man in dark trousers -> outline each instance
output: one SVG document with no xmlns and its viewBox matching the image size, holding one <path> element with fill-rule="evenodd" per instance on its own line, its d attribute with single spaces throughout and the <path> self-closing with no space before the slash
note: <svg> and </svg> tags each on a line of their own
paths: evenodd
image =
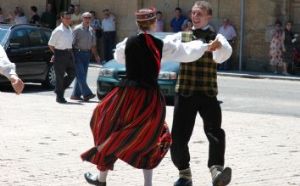
<svg viewBox="0 0 300 186">
<path fill-rule="evenodd" d="M 225 133 L 221 126 L 221 121 L 222 117 L 221 110 L 217 97 L 217 63 L 223 62 L 229 58 L 233 50 L 225 37 L 212 31 L 208 23 L 212 15 L 212 9 L 210 4 L 205 1 L 196 1 L 192 9 L 192 15 L 193 29 L 189 32 L 182 32 L 181 38 L 182 42 L 187 42 L 199 39 L 207 44 L 216 39 L 220 41 L 219 46 L 212 50 L 207 52 L 200 58 L 194 62 L 190 63 L 180 64 L 180 69 L 176 87 L 175 105 L 172 132 L 173 143 L 171 147 L 171 157 L 173 162 L 179 171 L 179 179 L 175 182 L 174 186 L 192 186 L 192 176 L 190 166 L 190 157 L 188 143 L 192 134 L 197 113 L 199 113 L 203 120 L 204 130 L 209 142 L 209 150 L 208 167 L 211 173 L 213 186 L 224 186 L 230 183 L 231 177 L 231 169 L 228 167 L 224 168 L 225 140 Z"/>
<path fill-rule="evenodd" d="M 61 12 L 61 24 L 54 29 L 49 40 L 48 44 L 50 49 L 54 54 L 54 67 L 56 78 L 56 83 L 55 92 L 57 96 L 55 100 L 59 103 L 65 103 L 67 102 L 64 97 L 64 93 L 66 88 L 70 86 L 75 77 L 74 55 L 72 49 L 73 38 L 72 31 L 70 26 L 71 22 L 71 14 L 67 12 Z"/>
</svg>

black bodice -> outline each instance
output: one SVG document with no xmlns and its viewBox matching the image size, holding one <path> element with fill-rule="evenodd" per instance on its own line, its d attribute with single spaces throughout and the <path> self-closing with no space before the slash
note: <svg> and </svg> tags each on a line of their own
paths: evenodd
<svg viewBox="0 0 300 186">
<path fill-rule="evenodd" d="M 125 49 L 126 67 L 126 79 L 120 85 L 131 86 L 152 87 L 157 86 L 157 82 L 158 74 L 155 60 L 153 52 L 149 49 L 146 43 L 145 34 L 140 34 L 136 36 L 130 37 L 127 41 Z M 153 39 L 154 43 L 161 55 L 162 53 L 163 42 L 160 40 L 150 35 L 151 39 Z"/>
</svg>

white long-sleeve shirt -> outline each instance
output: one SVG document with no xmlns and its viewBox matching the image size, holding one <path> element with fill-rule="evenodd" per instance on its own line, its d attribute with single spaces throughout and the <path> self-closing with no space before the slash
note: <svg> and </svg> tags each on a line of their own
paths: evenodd
<svg viewBox="0 0 300 186">
<path fill-rule="evenodd" d="M 162 62 L 167 61 L 182 62 L 184 63 L 189 62 L 193 62 L 202 57 L 202 55 L 206 52 L 208 48 L 208 44 L 198 40 L 183 43 L 181 40 L 181 33 L 177 33 L 170 35 L 166 36 L 163 40 L 162 58 Z M 213 60 L 218 63 L 221 63 L 227 60 L 230 56 L 232 52 L 232 49 L 225 37 L 219 34 L 215 37 L 221 42 L 222 46 L 221 48 L 213 52 Z M 127 38 L 125 38 L 122 42 L 118 43 L 115 50 L 114 57 L 118 63 L 122 63 L 125 64 L 125 50 Z"/>
<path fill-rule="evenodd" d="M 3 47 L 0 44 L 0 74 L 1 74 L 7 77 L 8 78 L 12 77 L 10 76 L 12 75 L 16 75 L 15 68 L 15 64 L 10 62 L 9 58 L 8 58 L 6 53 Z"/>
</svg>

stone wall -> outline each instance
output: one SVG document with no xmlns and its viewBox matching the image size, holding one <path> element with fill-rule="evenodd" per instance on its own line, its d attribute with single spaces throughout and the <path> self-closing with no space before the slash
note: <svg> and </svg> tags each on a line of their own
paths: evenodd
<svg viewBox="0 0 300 186">
<path fill-rule="evenodd" d="M 295 12 L 299 12 L 300 8 L 300 0 L 245 0 L 244 41 L 244 46 L 243 50 L 244 54 L 243 63 L 244 70 L 258 70 L 256 71 L 268 70 L 269 56 L 268 57 L 270 36 L 270 31 L 275 20 L 278 18 L 283 22 L 289 19 L 294 20 L 298 23 L 295 26 L 296 32 L 300 32 L 300 20 L 298 16 Z M 102 11 L 104 8 L 108 8 L 116 15 L 117 21 L 117 31 L 118 41 L 122 40 L 125 37 L 136 33 L 137 29 L 135 22 L 134 12 L 139 8 L 152 6 L 163 12 L 163 16 L 165 20 L 165 30 L 170 31 L 169 23 L 174 15 L 174 9 L 178 6 L 182 8 L 185 15 L 192 7 L 194 0 L 110 0 L 78 0 L 83 11 L 95 10 L 98 14 L 98 18 L 102 18 Z M 234 69 L 238 68 L 239 51 L 240 21 L 240 0 L 207 0 L 213 5 L 213 18 L 211 23 L 217 31 L 222 22 L 223 18 L 229 18 L 236 29 L 238 34 L 238 39 L 234 46 L 234 52 L 233 56 L 234 60 Z M 26 15 L 28 15 L 30 5 L 37 5 L 40 14 L 44 9 L 47 1 L 37 0 L 12 0 L 8 1 L 0 0 L 2 4 L 0 4 L 6 13 L 10 10 L 12 11 L 15 6 L 21 6 L 25 11 Z"/>
</svg>

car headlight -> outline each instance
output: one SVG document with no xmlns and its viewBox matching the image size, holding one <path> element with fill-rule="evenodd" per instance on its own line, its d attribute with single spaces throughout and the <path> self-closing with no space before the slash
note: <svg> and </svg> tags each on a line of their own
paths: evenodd
<svg viewBox="0 0 300 186">
<path fill-rule="evenodd" d="M 99 75 L 100 76 L 108 77 L 112 77 L 114 73 L 114 69 L 106 68 L 100 68 Z"/>
<path fill-rule="evenodd" d="M 170 79 L 174 80 L 177 79 L 177 73 L 175 72 L 169 72 L 163 71 L 159 73 L 158 79 Z"/>
</svg>

